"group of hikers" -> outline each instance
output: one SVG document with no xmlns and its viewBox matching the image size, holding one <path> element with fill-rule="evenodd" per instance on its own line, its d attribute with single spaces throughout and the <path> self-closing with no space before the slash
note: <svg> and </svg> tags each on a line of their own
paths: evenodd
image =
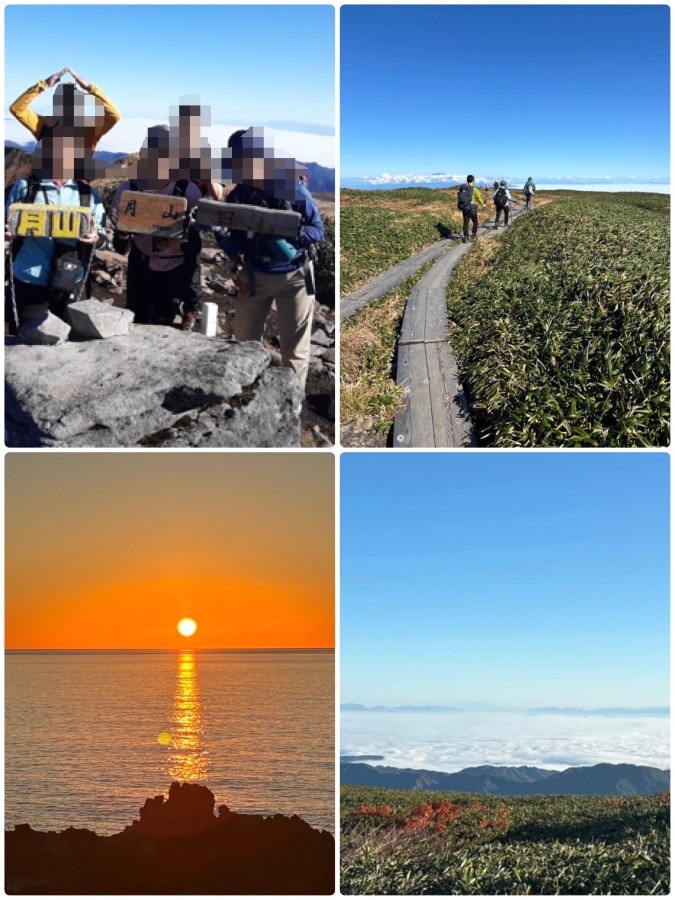
<svg viewBox="0 0 675 900">
<path fill-rule="evenodd" d="M 113 226 L 112 245 L 117 252 L 127 254 L 126 306 L 134 312 L 137 324 L 177 325 L 187 333 L 194 328 L 200 309 L 202 232 L 210 231 L 228 258 L 228 271 L 237 286 L 233 332 L 237 341 L 261 341 L 267 316 L 275 300 L 282 362 L 295 371 L 304 390 L 308 370 L 314 302 L 313 263 L 318 245 L 324 238 L 324 225 L 306 183 L 306 169 L 293 159 L 277 156 L 262 128 L 241 129 L 231 134 L 227 145 L 215 159 L 201 131 L 201 106 L 187 103 L 179 106 L 177 116 L 169 116 L 171 124 L 149 127 L 139 156 L 136 176 L 120 184 L 107 210 L 91 181 L 97 176 L 93 154 L 100 140 L 121 120 L 121 112 L 100 89 L 66 67 L 26 90 L 9 109 L 37 140 L 30 176 L 15 181 L 6 195 L 6 211 L 15 203 L 87 208 L 90 219 L 89 233 L 75 239 L 29 236 L 18 237 L 5 228 L 5 237 L 11 258 L 6 286 L 6 319 L 15 334 L 28 322 L 50 311 L 67 321 L 69 304 L 88 296 L 93 254 L 109 247 L 105 212 Z M 300 226 L 297 238 L 281 238 L 196 224 L 194 213 L 201 198 L 299 212 Z M 181 237 L 121 232 L 116 227 L 121 195 L 127 190 L 186 198 L 188 214 Z M 56 86 L 51 116 L 38 115 L 29 107 L 41 93 Z M 85 116 L 86 93 L 96 99 L 96 115 Z M 226 197 L 221 178 L 236 185 Z M 59 82 L 68 73 L 74 81 Z"/>
<path fill-rule="evenodd" d="M 463 213 L 463 243 L 476 240 L 478 227 L 478 206 L 485 207 L 486 203 L 481 192 L 475 184 L 475 179 L 473 175 L 468 175 L 465 183 L 460 186 L 458 193 L 458 209 Z M 503 179 L 493 183 L 493 193 L 492 197 L 495 208 L 495 219 L 494 230 L 498 229 L 502 212 L 504 220 L 504 227 L 508 226 L 510 210 L 515 201 L 508 188 L 507 180 Z M 536 186 L 530 176 L 523 188 L 526 211 L 532 210 Z M 469 235 L 469 225 L 473 226 Z"/>
</svg>

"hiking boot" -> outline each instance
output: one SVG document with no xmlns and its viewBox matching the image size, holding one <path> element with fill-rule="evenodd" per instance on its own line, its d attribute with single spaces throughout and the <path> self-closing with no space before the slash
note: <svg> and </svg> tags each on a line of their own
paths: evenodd
<svg viewBox="0 0 675 900">
<path fill-rule="evenodd" d="M 465 243 L 469 240 L 468 236 L 463 236 L 462 238 L 462 242 Z"/>
<path fill-rule="evenodd" d="M 470 240 L 475 243 L 477 236 L 476 234 L 472 234 Z"/>
<path fill-rule="evenodd" d="M 192 332 L 196 323 L 196 318 L 194 312 L 187 312 L 183 314 L 181 323 L 180 330 L 186 332 Z"/>
<path fill-rule="evenodd" d="M 494 230 L 498 230 L 499 226 L 499 224 L 496 224 L 492 227 L 494 227 Z"/>
</svg>

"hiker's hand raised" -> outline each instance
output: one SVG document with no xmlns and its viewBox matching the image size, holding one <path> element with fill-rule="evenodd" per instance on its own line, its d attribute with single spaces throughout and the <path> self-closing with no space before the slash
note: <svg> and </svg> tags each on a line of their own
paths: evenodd
<svg viewBox="0 0 675 900">
<path fill-rule="evenodd" d="M 68 66 L 66 69 L 81 88 L 88 90 L 91 84 L 76 73 Z"/>
<path fill-rule="evenodd" d="M 48 87 L 51 88 L 55 86 L 60 80 L 67 70 L 65 68 L 60 71 L 51 75 L 45 80 Z"/>
</svg>

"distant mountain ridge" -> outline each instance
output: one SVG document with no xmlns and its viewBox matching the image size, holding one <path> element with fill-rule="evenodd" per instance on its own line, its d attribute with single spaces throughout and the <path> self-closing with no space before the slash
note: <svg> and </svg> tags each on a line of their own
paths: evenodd
<svg viewBox="0 0 675 900">
<path fill-rule="evenodd" d="M 569 707 L 541 707 L 529 709 L 528 713 L 532 715 L 583 715 L 616 716 L 662 717 L 669 716 L 670 712 L 670 707 L 656 707 L 628 708 L 616 707 L 589 709 Z"/>
<path fill-rule="evenodd" d="M 306 162 L 298 161 L 307 169 L 309 181 L 309 187 L 312 192 L 323 193 L 335 193 L 335 169 L 326 167 L 314 162 Z M 95 160 L 102 162 L 117 162 L 138 155 L 125 152 L 97 151 L 93 155 Z M 36 145 L 35 140 L 21 145 L 11 141 L 5 141 L 5 157 L 7 161 L 7 150 L 22 151 L 26 154 L 32 154 Z M 27 157 L 22 157 L 25 164 Z"/>
<path fill-rule="evenodd" d="M 341 711 L 372 712 L 462 712 L 463 710 L 459 708 L 446 706 L 420 706 L 408 705 L 392 707 L 382 706 L 381 705 L 370 707 L 361 704 L 347 703 L 340 706 Z"/>
<path fill-rule="evenodd" d="M 651 767 L 628 764 L 611 764 L 603 763 L 586 767 L 571 767 L 560 772 L 527 766 L 514 767 L 488 765 L 468 768 L 455 773 L 445 773 L 432 770 L 373 766 L 358 762 L 341 762 L 341 784 L 412 790 L 433 790 L 491 794 L 496 796 L 549 795 L 577 795 L 628 796 L 659 793 L 670 790 L 670 771 Z"/>
</svg>

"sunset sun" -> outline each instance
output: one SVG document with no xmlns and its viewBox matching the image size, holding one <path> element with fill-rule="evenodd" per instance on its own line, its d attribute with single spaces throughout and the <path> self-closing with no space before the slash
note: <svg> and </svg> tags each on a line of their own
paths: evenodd
<svg viewBox="0 0 675 900">
<path fill-rule="evenodd" d="M 197 624 L 193 618 L 182 618 L 177 625 L 177 629 L 181 635 L 188 637 L 192 636 L 197 630 Z"/>
</svg>

